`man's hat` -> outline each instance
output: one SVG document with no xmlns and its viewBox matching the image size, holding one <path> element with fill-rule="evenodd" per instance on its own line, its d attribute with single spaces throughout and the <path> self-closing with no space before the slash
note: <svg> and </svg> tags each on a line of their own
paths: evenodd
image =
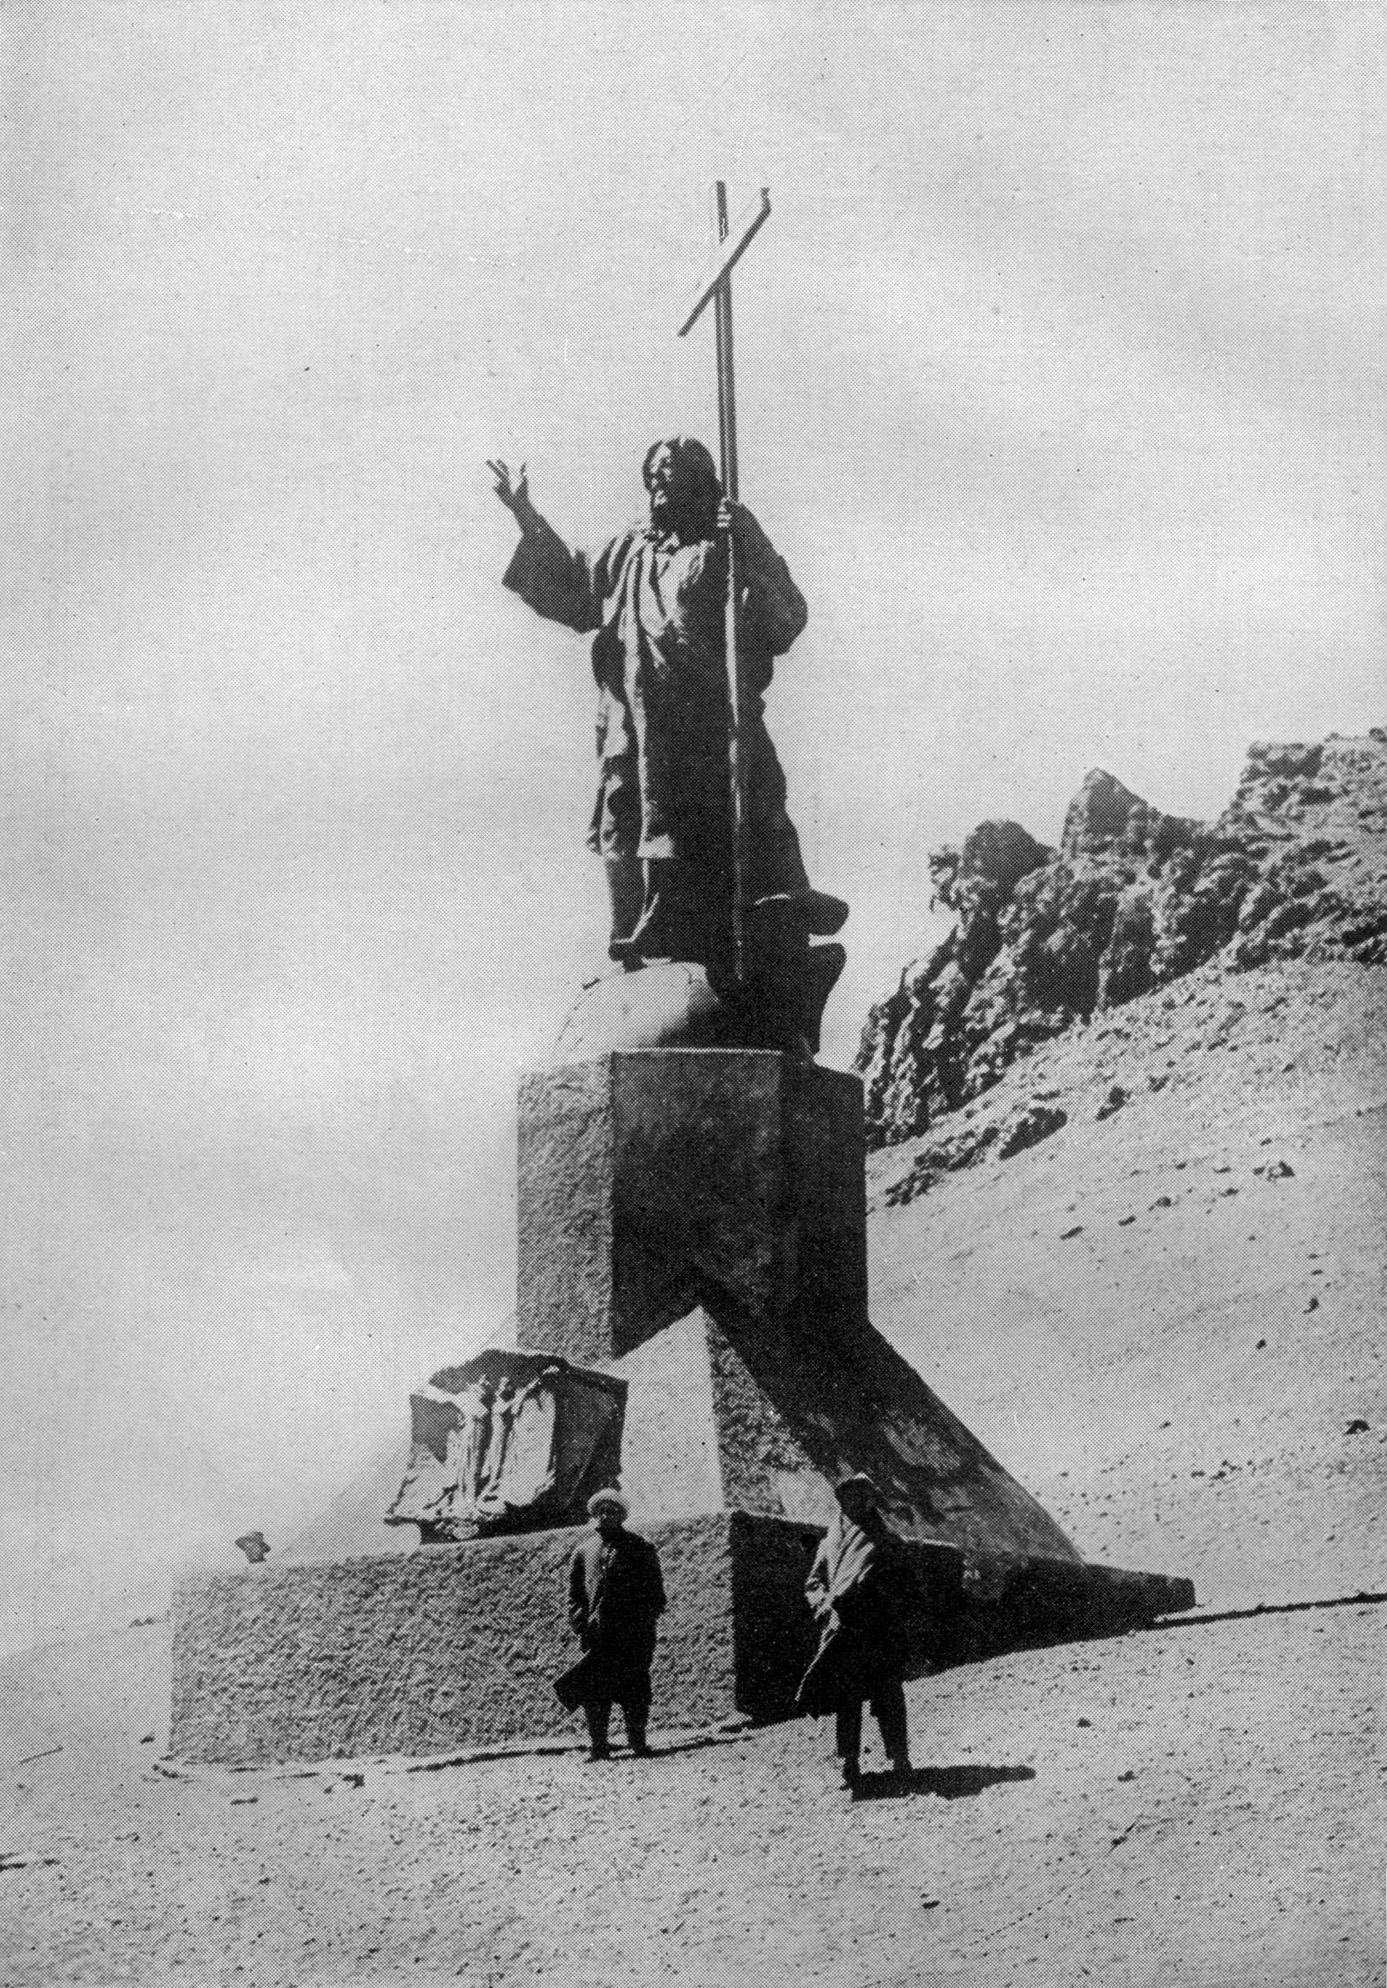
<svg viewBox="0 0 1387 1988">
<path fill-rule="evenodd" d="M 865 1472 L 856 1472 L 839 1481 L 835 1486 L 835 1495 L 839 1495 L 846 1490 L 856 1487 L 871 1495 L 874 1501 L 879 1503 L 882 1495 L 876 1482 Z"/>
<path fill-rule="evenodd" d="M 262 1532 L 257 1530 L 238 1537 L 233 1543 L 238 1549 L 245 1551 L 252 1546 L 258 1546 L 267 1552 L 272 1551 Z"/>
<path fill-rule="evenodd" d="M 606 1505 L 616 1505 L 620 1510 L 623 1518 L 629 1516 L 629 1502 L 621 1492 L 613 1487 L 598 1490 L 589 1500 L 587 1508 L 590 1515 L 595 1515 L 599 1507 Z"/>
</svg>

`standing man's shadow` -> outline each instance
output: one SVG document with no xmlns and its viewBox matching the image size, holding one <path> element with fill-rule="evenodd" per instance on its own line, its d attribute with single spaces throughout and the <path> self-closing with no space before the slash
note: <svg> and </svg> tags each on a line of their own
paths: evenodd
<svg viewBox="0 0 1387 1988">
<path fill-rule="evenodd" d="M 918 1767 L 903 1775 L 887 1772 L 863 1773 L 852 1792 L 853 1801 L 889 1799 L 918 1794 L 929 1794 L 947 1800 L 976 1796 L 986 1788 L 997 1783 L 1030 1781 L 1036 1778 L 1035 1770 L 1025 1766 L 958 1765 L 945 1767 Z"/>
</svg>

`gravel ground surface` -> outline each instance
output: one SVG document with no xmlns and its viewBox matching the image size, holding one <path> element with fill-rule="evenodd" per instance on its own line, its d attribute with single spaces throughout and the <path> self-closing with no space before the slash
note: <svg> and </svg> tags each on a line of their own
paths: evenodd
<svg viewBox="0 0 1387 1988">
<path fill-rule="evenodd" d="M 161 1700 L 162 1630 L 151 1627 L 7 1672 L 10 1742 L 21 1730 L 47 1745 L 65 1717 L 63 1750 L 7 1769 L 1 1838 L 0 1976 L 7 1984 L 549 1982 L 568 1988 L 820 1982 L 841 1988 L 934 1983 L 1276 1984 L 1369 1983 L 1384 1979 L 1380 1697 L 1383 1605 L 1348 1603 L 1168 1624 L 1117 1639 L 1017 1655 L 913 1685 L 910 1700 L 917 1779 L 908 1793 L 871 1779 L 857 1800 L 838 1790 L 826 1723 L 671 1741 L 652 1761 L 591 1766 L 576 1751 L 439 1766 L 361 1762 L 319 1771 L 172 1772 L 137 1726 Z"/>
</svg>

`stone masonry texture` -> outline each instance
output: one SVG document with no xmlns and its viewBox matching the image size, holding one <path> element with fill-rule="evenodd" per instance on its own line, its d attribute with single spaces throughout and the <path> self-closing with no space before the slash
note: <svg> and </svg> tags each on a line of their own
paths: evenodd
<svg viewBox="0 0 1387 1988">
<path fill-rule="evenodd" d="M 257 1763 L 391 1753 L 420 1755 L 581 1731 L 581 1719 L 562 1710 L 551 1683 L 579 1654 L 566 1621 L 566 1567 L 582 1529 L 561 1530 L 344 1562 L 200 1576 L 183 1582 L 174 1596 L 174 1696 L 170 1751 L 188 1761 Z M 726 1513 L 647 1529 L 661 1555 L 670 1601 L 654 1671 L 655 1721 L 686 1725 L 715 1724 L 738 1711 L 732 1600 L 732 1525 Z"/>
<path fill-rule="evenodd" d="M 1188 1584 L 1085 1567 L 1065 1535 L 868 1323 L 867 1311 L 863 1102 L 857 1078 L 797 1067 L 773 1051 L 620 1052 L 536 1073 L 521 1086 L 517 1337 L 521 1349 L 603 1369 L 628 1386 L 621 1468 L 662 1557 L 670 1600 L 654 1677 L 656 1725 L 701 1726 L 740 1716 L 786 1717 L 815 1639 L 802 1586 L 840 1476 L 869 1469 L 917 1567 L 916 1669 L 1059 1635 L 1078 1636 L 1193 1604 Z M 186 1581 L 175 1596 L 173 1751 L 192 1760 L 231 1763 L 447 1752 L 579 1731 L 553 1694 L 553 1680 L 577 1655 L 566 1624 L 565 1569 L 580 1531 L 570 1526 L 379 1557 L 255 1568 Z"/>
<path fill-rule="evenodd" d="M 174 1596 L 174 1700 L 169 1752 L 187 1761 L 245 1765 L 388 1754 L 427 1755 L 557 1736 L 581 1737 L 580 1717 L 562 1711 L 551 1682 L 577 1655 L 566 1625 L 565 1569 L 580 1530 L 565 1530 L 337 1563 L 208 1575 L 183 1582 Z M 669 1598 L 653 1675 L 655 1727 L 713 1725 L 741 1716 L 762 1721 L 788 1717 L 816 1635 L 802 1590 L 822 1528 L 733 1511 L 646 1529 L 660 1551 Z M 974 1562 L 952 1546 L 918 1541 L 909 1546 L 917 1598 L 910 1627 L 912 1675 L 1034 1642 L 1117 1630 L 1194 1601 L 1186 1582 L 1020 1559 Z"/>
<path fill-rule="evenodd" d="M 727 1504 L 746 1510 L 826 1519 L 833 1509 L 831 1486 L 851 1471 L 865 1470 L 878 1482 L 890 1522 L 908 1538 L 941 1540 L 971 1555 L 1021 1555 L 1077 1563 L 1081 1558 L 1063 1531 L 861 1316 L 747 1320 L 726 1313 L 708 1323 L 714 1406 Z"/>
<path fill-rule="evenodd" d="M 773 1308 L 784 1282 L 783 1244 L 793 1213 L 786 1190 L 782 1090 L 784 1059 L 770 1052 L 678 1051 L 625 1054 L 612 1057 L 614 1299 L 611 1352 L 620 1355 L 687 1311 L 705 1290 L 727 1291 L 758 1312 Z"/>
<path fill-rule="evenodd" d="M 624 1354 L 702 1302 L 723 1301 L 756 1316 L 787 1309 L 809 1292 L 821 1306 L 866 1304 L 865 1203 L 860 1083 L 844 1073 L 798 1069 L 777 1053 L 750 1051 L 636 1051 L 531 1073 L 522 1084 L 520 1113 L 518 1338 L 521 1345 L 592 1364 Z"/>
<path fill-rule="evenodd" d="M 612 1305 L 613 1142 L 611 1135 L 611 1059 L 605 1058 L 528 1073 L 520 1083 L 518 1118 L 519 1247 L 517 1301 L 517 1341 L 524 1347 L 561 1354 L 577 1364 L 595 1364 L 611 1355 L 609 1324 Z"/>
</svg>

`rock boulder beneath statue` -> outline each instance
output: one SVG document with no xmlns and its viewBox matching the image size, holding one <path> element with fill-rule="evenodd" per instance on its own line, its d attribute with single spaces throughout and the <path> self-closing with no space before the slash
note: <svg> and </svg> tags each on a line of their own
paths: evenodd
<svg viewBox="0 0 1387 1988">
<path fill-rule="evenodd" d="M 678 961 L 658 961 L 601 976 L 583 988 L 563 1024 L 552 1056 L 555 1062 L 578 1061 L 614 1052 L 654 1049 L 764 1049 L 790 1052 L 806 1062 L 817 1052 L 822 1009 L 846 959 L 841 946 L 829 943 L 803 947 L 797 955 L 794 975 L 771 973 L 739 990 L 722 984 L 719 975 L 704 966 Z"/>
<path fill-rule="evenodd" d="M 614 971 L 585 986 L 565 1020 L 554 1050 L 554 1061 L 582 1060 L 614 1051 L 659 1048 L 724 1048 L 736 1044 L 738 1020 L 711 986 L 705 968 L 680 962 L 657 962 L 632 972 Z"/>
</svg>

